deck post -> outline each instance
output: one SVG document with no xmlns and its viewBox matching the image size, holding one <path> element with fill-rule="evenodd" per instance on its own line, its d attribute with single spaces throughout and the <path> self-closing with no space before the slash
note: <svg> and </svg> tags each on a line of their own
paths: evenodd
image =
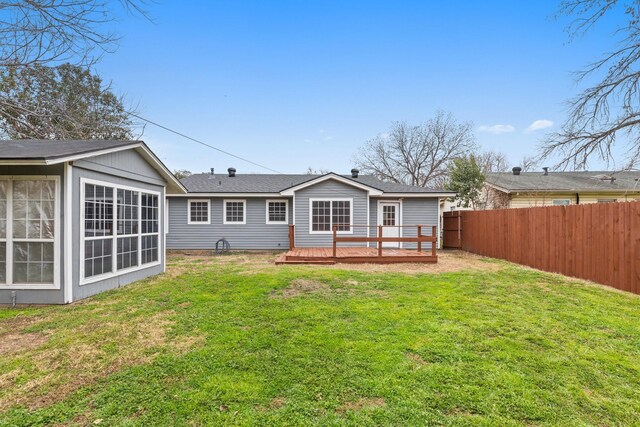
<svg viewBox="0 0 640 427">
<path fill-rule="evenodd" d="M 431 254 L 434 258 L 436 256 L 436 252 L 437 236 L 437 228 L 436 226 L 432 226 L 432 236 L 434 237 L 434 241 L 431 242 Z"/>
<path fill-rule="evenodd" d="M 296 227 L 292 224 L 290 224 L 289 227 L 289 249 L 292 250 L 295 248 L 295 238 L 294 227 Z"/>
<path fill-rule="evenodd" d="M 422 228 L 419 224 L 417 227 L 417 234 L 418 240 L 417 245 L 418 253 L 421 253 L 422 251 L 422 243 L 421 239 L 422 235 L 422 231 L 421 233 Z"/>
<path fill-rule="evenodd" d="M 383 232 L 382 234 L 383 228 L 383 227 L 381 224 L 378 228 L 378 256 L 381 257 L 382 255 L 382 238 Z"/>
<path fill-rule="evenodd" d="M 334 225 L 333 228 L 333 248 L 332 246 L 333 252 L 333 257 L 335 258 L 337 255 L 337 244 L 336 240 L 337 234 L 337 226 Z"/>
</svg>

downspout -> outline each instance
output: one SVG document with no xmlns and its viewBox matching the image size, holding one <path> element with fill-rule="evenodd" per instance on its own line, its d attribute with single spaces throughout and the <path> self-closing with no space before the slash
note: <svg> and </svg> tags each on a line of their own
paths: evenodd
<svg viewBox="0 0 640 427">
<path fill-rule="evenodd" d="M 576 204 L 579 205 L 580 203 L 580 198 L 579 193 L 576 193 Z"/>
</svg>

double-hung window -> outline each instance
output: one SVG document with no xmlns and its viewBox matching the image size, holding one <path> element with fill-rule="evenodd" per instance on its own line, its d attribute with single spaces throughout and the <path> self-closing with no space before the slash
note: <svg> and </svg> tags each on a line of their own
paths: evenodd
<svg viewBox="0 0 640 427">
<path fill-rule="evenodd" d="M 266 224 L 288 224 L 288 200 L 266 200 Z"/>
<path fill-rule="evenodd" d="M 224 200 L 223 207 L 223 224 L 246 224 L 246 200 Z"/>
<path fill-rule="evenodd" d="M 206 199 L 194 199 L 188 201 L 188 224 L 210 224 L 210 200 Z"/>
<path fill-rule="evenodd" d="M 159 260 L 159 193 L 82 179 L 82 198 L 83 213 L 82 232 L 82 281 L 86 283 L 106 277 L 157 264 Z"/>
<path fill-rule="evenodd" d="M 58 179 L 54 177 L 26 177 L 0 178 L 0 287 L 27 288 L 53 288 L 58 287 L 56 258 L 58 195 Z"/>
<path fill-rule="evenodd" d="M 310 233 L 315 234 L 332 233 L 334 225 L 339 233 L 352 233 L 352 199 L 310 199 L 310 220 L 311 228 Z"/>
</svg>

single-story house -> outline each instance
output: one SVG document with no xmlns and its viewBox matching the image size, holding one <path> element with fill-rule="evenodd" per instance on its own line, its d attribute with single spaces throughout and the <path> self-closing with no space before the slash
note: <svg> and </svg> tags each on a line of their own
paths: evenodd
<svg viewBox="0 0 640 427">
<path fill-rule="evenodd" d="M 143 142 L 87 141 L 0 141 L 0 304 L 25 303 L 59 304 L 71 302 L 165 271 L 166 193 L 185 194 L 185 188 Z"/>
<path fill-rule="evenodd" d="M 620 202 L 640 200 L 640 171 L 623 171 L 619 172 L 599 171 L 549 172 L 546 167 L 540 172 L 521 172 L 519 168 L 514 168 L 512 172 L 504 173 L 489 173 L 486 177 L 483 190 L 483 207 L 487 209 L 514 208 L 541 206 Z"/>
<path fill-rule="evenodd" d="M 234 168 L 229 168 L 227 174 L 206 173 L 192 175 L 181 180 L 188 192 L 184 194 L 168 194 L 168 249 L 212 249 L 220 239 L 225 239 L 232 249 L 252 250 L 265 249 L 290 249 L 290 236 L 296 247 L 332 247 L 333 227 L 337 227 L 337 234 L 358 237 L 374 237 L 378 226 L 426 225 L 439 226 L 440 199 L 453 196 L 450 192 L 382 181 L 372 176 L 360 175 L 354 168 L 349 175 L 330 173 L 321 175 L 259 174 L 238 174 Z M 416 237 L 416 227 L 389 227 L 383 229 L 383 237 Z M 384 246 L 414 248 L 415 243 L 384 242 Z M 366 246 L 368 242 L 359 242 L 348 246 Z"/>
</svg>

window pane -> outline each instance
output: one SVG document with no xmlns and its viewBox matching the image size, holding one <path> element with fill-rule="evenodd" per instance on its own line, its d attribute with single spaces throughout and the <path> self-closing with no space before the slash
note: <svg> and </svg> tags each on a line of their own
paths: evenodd
<svg viewBox="0 0 640 427">
<path fill-rule="evenodd" d="M 159 213 L 158 196 L 142 193 L 142 232 L 143 234 L 156 233 L 159 231 Z M 208 215 L 205 217 L 205 221 Z"/>
<path fill-rule="evenodd" d="M 158 261 L 158 235 L 150 235 L 148 236 L 142 236 L 142 252 L 141 254 L 142 258 L 142 264 Z"/>
<path fill-rule="evenodd" d="M 226 204 L 226 214 L 225 212 L 226 217 L 225 221 L 229 223 L 230 222 L 244 222 L 244 202 L 227 201 Z"/>
<path fill-rule="evenodd" d="M 351 215 L 350 214 L 350 201 L 332 201 L 332 222 L 334 226 L 337 226 L 337 231 L 350 231 L 351 227 L 350 226 Z"/>
<path fill-rule="evenodd" d="M 209 222 L 209 214 L 208 209 L 209 203 L 206 201 L 194 201 L 190 203 L 190 222 Z"/>
<path fill-rule="evenodd" d="M 56 185 L 46 180 L 21 180 L 13 182 L 13 238 L 44 239 L 54 239 L 54 231 L 55 201 L 48 198 L 55 196 L 43 193 L 43 187 L 49 188 L 50 185 Z"/>
<path fill-rule="evenodd" d="M 85 267 L 84 276 L 85 278 L 112 272 L 112 241 L 110 238 L 104 239 L 85 241 Z"/>
<path fill-rule="evenodd" d="M 4 242 L 0 242 L 0 283 L 6 283 L 6 243 Z"/>
<path fill-rule="evenodd" d="M 119 270 L 139 265 L 138 264 L 138 237 L 124 237 L 117 239 L 117 269 Z"/>
<path fill-rule="evenodd" d="M 85 236 L 89 237 L 113 235 L 113 188 L 90 184 L 85 184 L 85 200 L 84 204 L 85 222 Z"/>
<path fill-rule="evenodd" d="M 13 278 L 14 283 L 43 284 L 52 284 L 54 280 L 53 274 L 54 268 L 54 247 L 52 242 L 13 242 L 13 267 L 14 271 Z"/>
<path fill-rule="evenodd" d="M 312 201 L 312 231 L 331 231 L 331 201 Z"/>
<path fill-rule="evenodd" d="M 118 211 L 117 232 L 118 235 L 123 235 L 138 234 L 138 192 L 127 190 L 117 189 L 117 207 Z"/>
<path fill-rule="evenodd" d="M 268 202 L 268 217 L 269 222 L 287 222 L 286 214 L 287 202 Z"/>
<path fill-rule="evenodd" d="M 7 189 L 8 181 L 0 181 L 0 239 L 6 238 L 7 213 Z"/>
</svg>

